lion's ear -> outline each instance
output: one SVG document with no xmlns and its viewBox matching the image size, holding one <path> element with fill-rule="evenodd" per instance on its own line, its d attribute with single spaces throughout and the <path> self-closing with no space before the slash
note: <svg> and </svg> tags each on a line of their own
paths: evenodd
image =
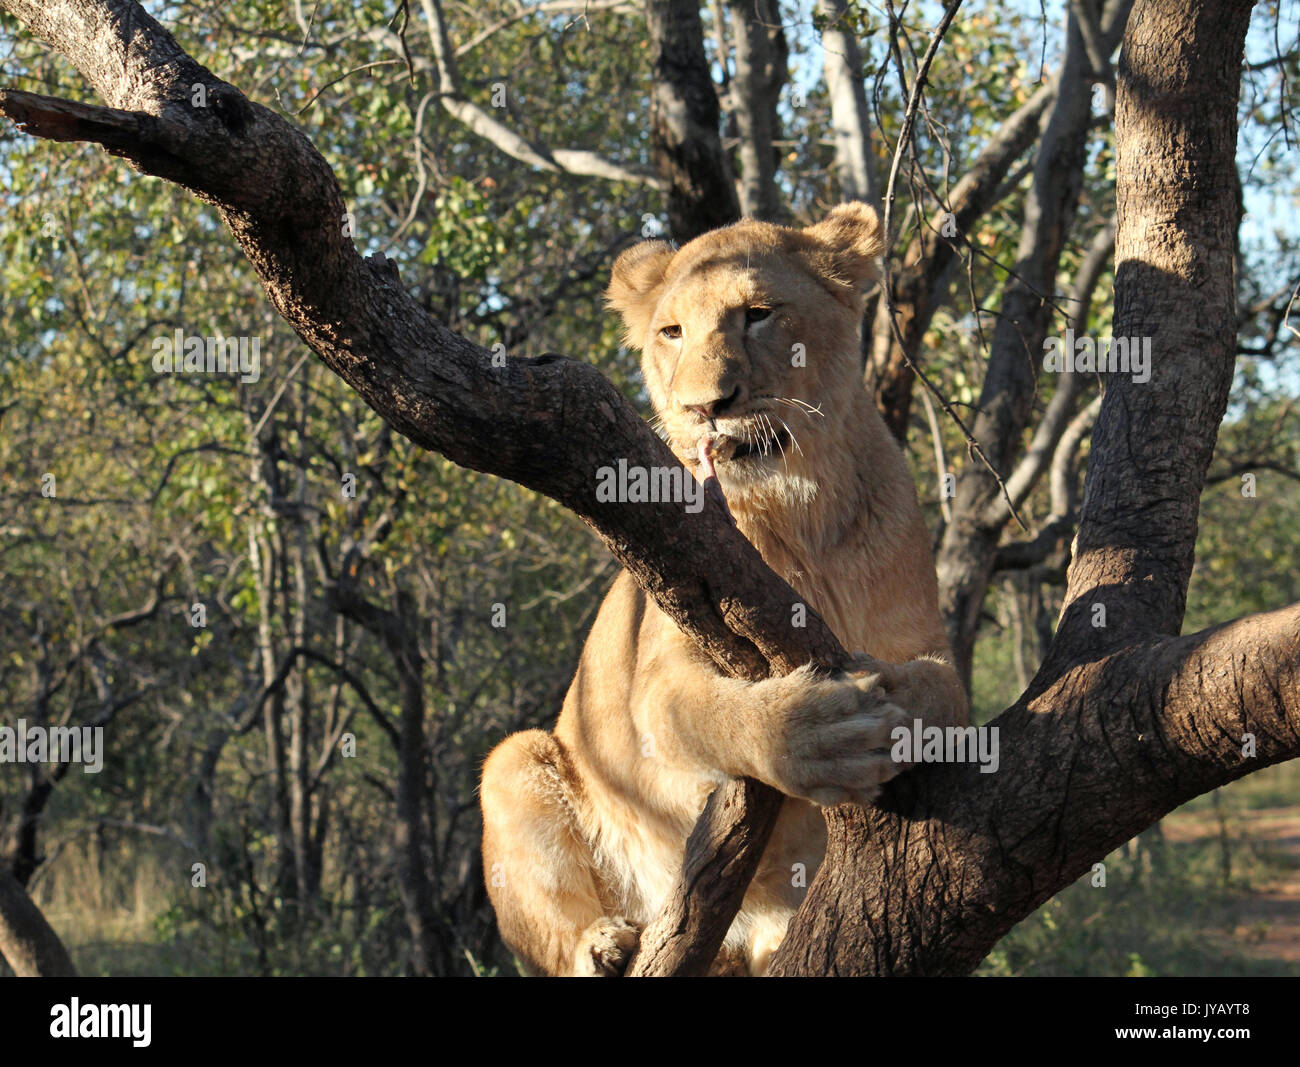
<svg viewBox="0 0 1300 1067">
<path fill-rule="evenodd" d="M 885 241 L 878 213 L 869 205 L 855 200 L 837 206 L 821 221 L 800 231 L 798 236 L 805 256 L 816 270 L 839 288 L 849 290 L 854 297 L 861 295 L 878 276 L 877 262 L 884 249 Z"/>
<path fill-rule="evenodd" d="M 619 313 L 624 321 L 626 343 L 631 347 L 641 349 L 656 305 L 668 265 L 675 253 L 672 247 L 664 241 L 646 241 L 633 246 L 621 254 L 613 265 L 611 280 L 606 292 L 607 304 Z"/>
</svg>

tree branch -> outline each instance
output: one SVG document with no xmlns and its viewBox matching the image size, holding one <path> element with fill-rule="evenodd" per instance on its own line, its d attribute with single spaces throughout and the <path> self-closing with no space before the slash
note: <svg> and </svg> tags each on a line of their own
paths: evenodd
<svg viewBox="0 0 1300 1067">
<path fill-rule="evenodd" d="M 705 51 L 699 4 L 693 0 L 646 0 L 645 13 L 652 46 L 651 151 L 656 170 L 668 185 L 668 215 L 672 235 L 679 243 L 741 218 L 740 206 L 719 135 L 721 111 Z"/>
<path fill-rule="evenodd" d="M 413 61 L 414 70 L 431 72 L 437 80 L 437 99 L 445 110 L 475 134 L 489 141 L 505 154 L 541 171 L 591 177 L 663 188 L 663 184 L 651 168 L 608 159 L 588 149 L 552 148 L 521 136 L 487 110 L 464 96 L 461 90 L 455 59 L 460 51 L 451 47 L 440 0 L 421 0 L 429 39 L 434 58 L 432 62 L 422 57 Z M 400 35 L 385 27 L 374 27 L 364 36 L 400 56 L 405 56 Z"/>
<path fill-rule="evenodd" d="M 668 225 L 674 239 L 683 242 L 740 219 L 740 205 L 719 132 L 722 113 L 705 52 L 705 27 L 699 19 L 699 4 L 691 0 L 646 0 L 646 28 L 650 31 L 651 59 L 650 118 L 650 155 L 660 176 L 668 183 Z"/>
<path fill-rule="evenodd" d="M 1300 753 L 1300 604 L 1186 636 L 1146 640 L 1085 664 L 1075 665 L 997 718 L 1002 765 L 996 774 L 982 774 L 975 763 L 927 765 L 890 782 L 879 808 L 858 816 L 844 808 L 831 812 L 828 855 L 774 962 L 776 974 L 962 975 L 970 972 L 1010 928 L 1132 836 L 1194 797 Z M 818 917 L 828 913 L 826 888 L 853 871 L 852 916 L 869 917 L 867 923 L 835 922 L 835 936 L 816 936 Z M 844 824 L 859 817 L 867 825 L 862 834 Z M 1249 734 L 1255 755 L 1242 755 Z"/>
<path fill-rule="evenodd" d="M 945 215 L 951 214 L 953 225 L 962 241 L 1003 193 L 1003 180 L 1010 167 L 1037 138 L 1042 117 L 1055 98 L 1057 87 L 1055 79 L 1042 86 L 1003 123 L 953 189 L 946 206 L 921 228 L 903 253 L 898 271 L 894 275 L 894 305 L 904 342 L 899 345 L 886 302 L 878 300 L 872 328 L 867 373 L 878 406 L 896 439 L 906 440 L 914 375 L 909 364 L 918 360 L 921 341 L 942 299 L 943 280 L 962 242 L 943 238 Z"/>
</svg>

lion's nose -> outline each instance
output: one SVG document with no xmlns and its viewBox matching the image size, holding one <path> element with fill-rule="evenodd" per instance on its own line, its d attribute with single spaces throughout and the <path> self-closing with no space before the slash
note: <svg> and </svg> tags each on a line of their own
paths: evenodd
<svg viewBox="0 0 1300 1067">
<path fill-rule="evenodd" d="M 708 420 L 725 414 L 736 407 L 743 397 L 743 388 L 740 384 L 736 384 L 729 393 L 721 394 L 726 387 L 726 382 L 719 387 L 719 395 L 707 400 L 696 400 L 682 403 L 684 408 L 697 413 Z"/>
</svg>

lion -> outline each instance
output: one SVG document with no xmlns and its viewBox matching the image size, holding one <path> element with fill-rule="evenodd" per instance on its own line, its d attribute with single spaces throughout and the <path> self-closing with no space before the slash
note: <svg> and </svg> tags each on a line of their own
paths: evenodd
<svg viewBox="0 0 1300 1067">
<path fill-rule="evenodd" d="M 764 974 L 826 848 L 822 806 L 873 803 L 884 783 L 907 767 L 890 759 L 891 732 L 900 725 L 966 725 L 967 704 L 939 611 L 935 567 L 910 471 L 862 382 L 860 323 L 883 243 L 878 215 L 868 204 L 839 205 L 817 224 L 798 229 L 748 219 L 700 236 L 676 250 L 664 241 L 646 241 L 625 251 L 614 264 L 606 301 L 622 317 L 627 345 L 641 351 L 644 379 L 660 428 L 675 455 L 696 475 L 715 475 L 739 529 L 856 655 L 852 670 L 832 674 L 809 667 L 754 683 L 728 677 L 623 573 L 615 580 L 594 622 L 553 733 L 533 729 L 508 736 L 486 758 L 481 785 L 485 879 L 503 940 L 532 975 L 620 976 L 638 946 L 639 934 L 675 885 L 687 838 L 710 792 L 729 777 L 751 777 L 786 795 L 774 832 L 714 966 L 714 973 Z"/>
</svg>

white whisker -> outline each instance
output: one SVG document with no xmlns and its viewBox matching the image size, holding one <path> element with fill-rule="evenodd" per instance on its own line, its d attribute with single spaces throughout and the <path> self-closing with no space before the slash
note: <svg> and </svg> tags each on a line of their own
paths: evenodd
<svg viewBox="0 0 1300 1067">
<path fill-rule="evenodd" d="M 765 413 L 764 418 L 772 430 L 773 436 L 782 457 L 783 465 L 788 466 L 788 457 L 786 456 L 784 448 L 780 440 L 780 434 L 773 428 L 770 420 Z M 782 421 L 779 416 L 777 416 L 777 421 Z"/>
<path fill-rule="evenodd" d="M 789 425 L 784 420 L 777 416 L 778 421 L 780 421 L 785 429 L 791 441 L 793 447 L 800 455 L 804 454 L 802 449 L 798 442 L 796 437 Z"/>
<path fill-rule="evenodd" d="M 815 407 L 800 399 L 789 397 L 772 397 L 777 401 L 797 408 L 807 414 L 814 414 L 825 417 L 819 405 Z"/>
</svg>

